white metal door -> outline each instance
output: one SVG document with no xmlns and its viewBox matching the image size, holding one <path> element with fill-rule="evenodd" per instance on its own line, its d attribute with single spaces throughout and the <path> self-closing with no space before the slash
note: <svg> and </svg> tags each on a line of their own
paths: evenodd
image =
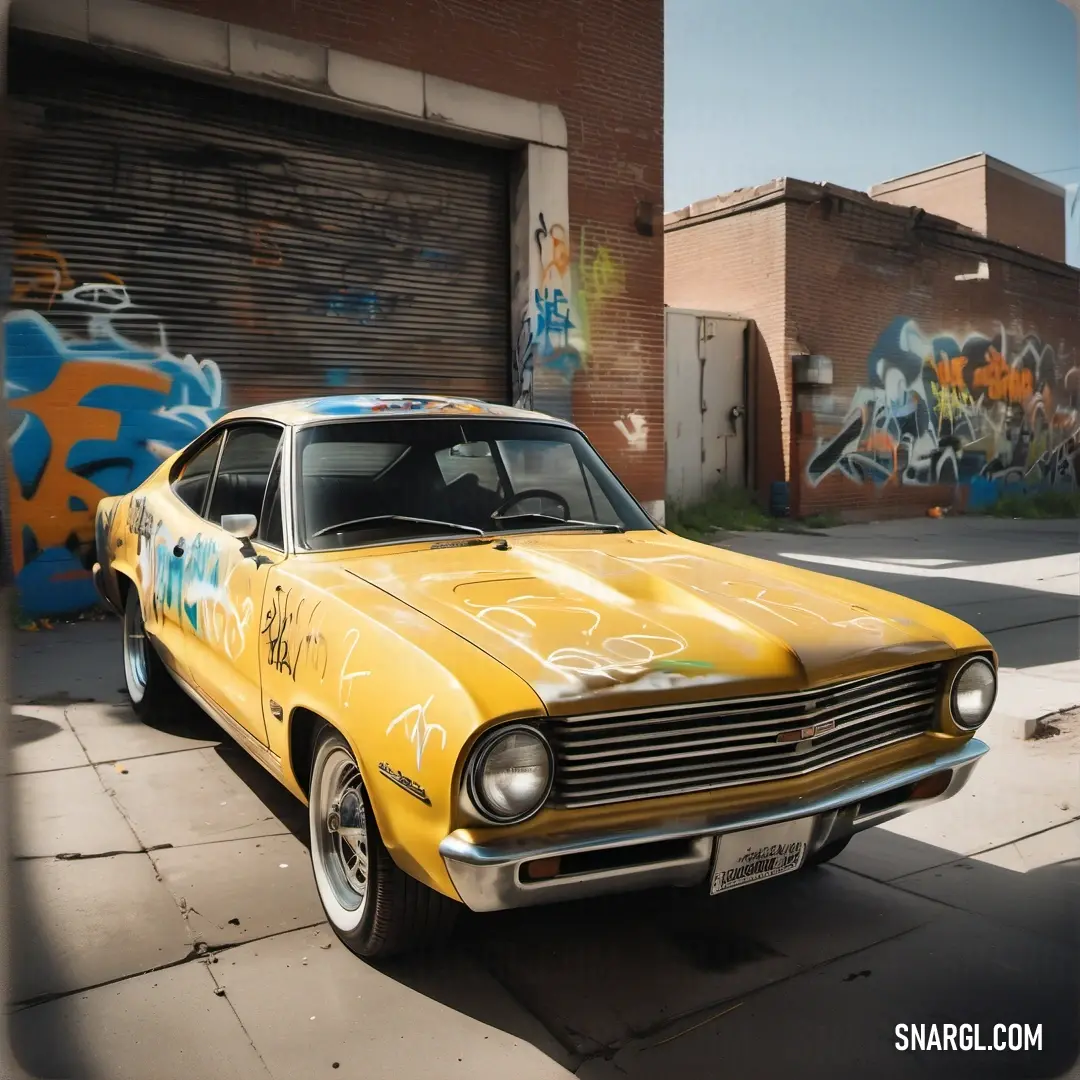
<svg viewBox="0 0 1080 1080">
<path fill-rule="evenodd" d="M 667 467 L 666 498 L 674 504 L 688 505 L 705 499 L 718 483 L 741 488 L 746 482 L 745 320 L 696 312 L 671 310 L 666 313 L 665 416 Z"/>
<path fill-rule="evenodd" d="M 702 394 L 703 431 L 702 436 L 702 482 L 706 491 L 718 482 L 730 487 L 744 487 L 746 483 L 745 434 L 746 428 L 745 373 L 745 322 L 728 319 L 705 318 L 705 358 Z"/>
</svg>

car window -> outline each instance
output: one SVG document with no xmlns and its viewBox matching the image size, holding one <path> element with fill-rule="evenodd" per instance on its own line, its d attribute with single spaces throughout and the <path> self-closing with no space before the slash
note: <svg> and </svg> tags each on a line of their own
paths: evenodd
<svg viewBox="0 0 1080 1080">
<path fill-rule="evenodd" d="M 284 535 L 281 494 L 281 480 L 282 456 L 279 452 L 274 462 L 266 491 L 263 511 L 259 518 L 257 538 L 269 545 L 278 549 L 284 550 Z"/>
<path fill-rule="evenodd" d="M 425 417 L 421 419 L 378 419 L 313 425 L 297 432 L 294 505 L 298 544 L 316 550 L 411 541 L 415 538 L 582 527 L 573 521 L 559 525 L 566 518 L 624 529 L 650 529 L 654 527 L 579 431 L 559 425 L 518 420 L 466 420 Z M 548 491 L 548 498 L 513 501 L 513 495 L 538 488 Z"/>
<path fill-rule="evenodd" d="M 501 493 L 502 486 L 489 443 L 477 442 L 475 443 L 462 443 L 437 452 L 435 457 L 444 481 L 449 486 L 458 483 L 464 486 L 476 486 L 495 495 Z"/>
<path fill-rule="evenodd" d="M 531 490 L 541 490 L 558 494 L 567 500 L 572 518 L 610 524 L 618 523 L 619 517 L 594 478 L 590 478 L 588 465 L 583 466 L 572 445 L 564 441 L 532 440 L 500 440 L 498 447 L 508 473 L 513 493 L 518 494 Z M 530 502 L 522 502 L 520 508 L 530 510 L 534 508 Z"/>
<path fill-rule="evenodd" d="M 209 482 L 216 463 L 223 436 L 219 435 L 182 464 L 173 485 L 174 493 L 194 512 L 201 515 Z"/>
<path fill-rule="evenodd" d="M 269 477 L 281 438 L 281 429 L 268 425 L 247 425 L 228 429 L 206 516 L 212 523 L 219 524 L 224 514 L 251 514 L 258 519 L 261 514 Z"/>
<path fill-rule="evenodd" d="M 346 439 L 339 441 L 318 441 L 306 443 L 302 456 L 302 471 L 306 475 L 374 477 L 384 472 L 408 451 L 407 445 L 360 442 Z"/>
</svg>

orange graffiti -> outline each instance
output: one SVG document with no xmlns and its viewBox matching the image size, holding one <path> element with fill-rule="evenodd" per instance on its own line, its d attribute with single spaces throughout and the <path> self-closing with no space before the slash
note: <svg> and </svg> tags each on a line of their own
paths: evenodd
<svg viewBox="0 0 1080 1080">
<path fill-rule="evenodd" d="M 11 302 L 24 305 L 44 302 L 49 308 L 62 293 L 74 287 L 75 283 L 69 272 L 67 261 L 60 253 L 49 248 L 29 242 L 16 248 L 13 256 Z"/>
<path fill-rule="evenodd" d="M 936 366 L 938 380 L 942 386 L 950 387 L 958 389 L 965 388 L 964 371 L 968 358 L 964 356 L 949 357 L 942 351 L 941 357 Z"/>
<path fill-rule="evenodd" d="M 973 381 L 976 388 L 985 388 L 991 401 L 1003 401 L 1011 403 L 1023 403 L 1034 393 L 1033 376 L 1028 368 L 1012 368 L 1000 352 L 991 347 L 988 351 L 989 362 L 975 372 Z"/>
<path fill-rule="evenodd" d="M 8 475 L 11 509 L 14 572 L 18 574 L 25 562 L 20 536 L 24 525 L 31 526 L 40 549 L 66 545 L 73 535 L 81 544 L 88 544 L 94 539 L 94 516 L 99 500 L 106 494 L 90 481 L 68 470 L 67 461 L 73 447 L 84 439 L 112 441 L 118 437 L 121 416 L 109 410 L 90 408 L 78 403 L 91 391 L 103 385 L 115 385 L 121 377 L 128 386 L 166 393 L 170 385 L 169 377 L 148 369 L 127 365 L 123 366 L 104 360 L 63 364 L 50 386 L 38 393 L 19 398 L 13 407 L 37 416 L 45 424 L 53 443 L 44 471 L 31 500 L 23 498 L 19 481 L 9 460 Z M 68 503 L 71 496 L 81 500 L 88 510 L 73 510 Z"/>
<path fill-rule="evenodd" d="M 270 234 L 270 230 L 281 227 L 279 223 L 274 221 L 263 221 L 255 229 L 253 244 L 252 266 L 270 268 L 276 268 L 283 265 L 283 254 L 277 243 Z"/>
<path fill-rule="evenodd" d="M 862 441 L 861 448 L 864 452 L 889 456 L 892 460 L 892 475 L 890 479 L 896 474 L 898 453 L 896 440 L 886 431 L 878 429 L 871 431 Z"/>
<path fill-rule="evenodd" d="M 565 228 L 561 225 L 557 224 L 550 227 L 548 234 L 551 245 L 551 257 L 544 267 L 543 272 L 543 279 L 546 284 L 556 275 L 560 278 L 564 278 L 570 268 L 571 260 L 571 249 Z"/>
</svg>

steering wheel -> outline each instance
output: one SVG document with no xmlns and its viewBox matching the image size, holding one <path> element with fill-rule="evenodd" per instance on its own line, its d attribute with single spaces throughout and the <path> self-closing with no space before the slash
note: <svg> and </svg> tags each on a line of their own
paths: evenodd
<svg viewBox="0 0 1080 1080">
<path fill-rule="evenodd" d="M 498 520 L 507 516 L 506 511 L 524 501 L 531 498 L 547 498 L 561 505 L 564 520 L 570 518 L 570 507 L 566 498 L 559 494 L 548 489 L 537 488 L 516 492 L 504 501 L 490 516 L 492 520 Z"/>
</svg>

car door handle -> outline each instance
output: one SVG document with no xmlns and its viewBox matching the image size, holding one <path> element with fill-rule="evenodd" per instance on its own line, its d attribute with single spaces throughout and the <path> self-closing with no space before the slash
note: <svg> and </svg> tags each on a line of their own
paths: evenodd
<svg viewBox="0 0 1080 1080">
<path fill-rule="evenodd" d="M 185 553 L 185 542 L 182 537 L 175 545 L 173 549 L 173 556 L 180 559 Z"/>
</svg>

